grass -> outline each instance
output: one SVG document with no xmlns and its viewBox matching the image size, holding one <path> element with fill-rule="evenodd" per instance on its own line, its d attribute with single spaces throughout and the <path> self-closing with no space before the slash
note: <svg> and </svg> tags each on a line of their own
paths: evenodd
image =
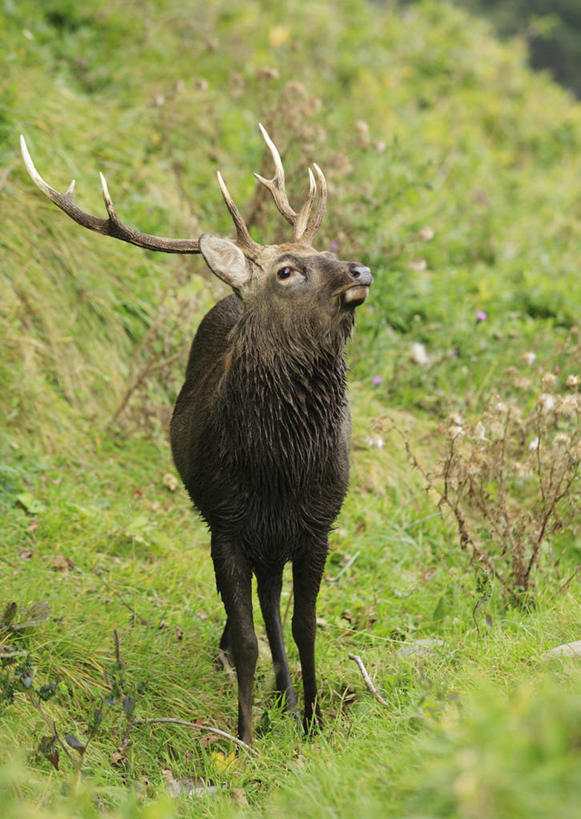
<svg viewBox="0 0 581 819">
<path fill-rule="evenodd" d="M 489 815 L 511 815 L 495 782 L 512 749 L 501 721 L 505 720 L 537 737 L 542 753 L 534 763 L 543 769 L 551 741 L 561 748 L 552 775 L 555 789 L 575 757 L 576 727 L 566 714 L 575 707 L 578 676 L 572 661 L 547 669 L 539 657 L 552 646 L 575 639 L 580 612 L 577 581 L 558 597 L 550 588 L 542 590 L 536 608 L 527 613 L 507 609 L 495 594 L 475 611 L 479 595 L 467 562 L 459 561 L 454 531 L 437 517 L 416 476 L 408 475 L 401 450 L 366 448 L 362 435 L 373 420 L 374 398 L 361 401 L 362 387 L 357 406 L 353 487 L 336 530 L 319 607 L 319 673 L 326 726 L 323 735 L 307 742 L 271 698 L 273 679 L 263 627 L 256 689 L 257 761 L 241 755 L 224 768 L 233 745 L 200 731 L 170 725 L 133 725 L 129 747 L 122 748 L 128 719 L 119 698 L 112 702 L 83 762 L 86 781 L 106 807 L 126 801 L 127 784 L 138 801 L 164 792 L 166 776 L 220 786 L 224 791 L 196 798 L 196 815 L 229 815 L 233 789 L 243 789 L 253 811 L 285 815 L 300 806 L 299 814 L 327 815 L 329 806 L 346 817 L 360 810 L 379 815 L 389 806 L 395 816 L 438 790 L 442 808 L 430 807 L 434 815 L 449 815 L 450 798 L 462 815 L 470 815 L 472 801 Z M 47 602 L 53 616 L 37 626 L 7 637 L 10 643 L 29 653 L 37 687 L 58 681 L 57 695 L 44 706 L 62 736 L 69 733 L 84 741 L 95 706 L 111 691 L 102 674 L 115 675 L 114 629 L 119 637 L 124 694 L 135 698 L 135 718 L 171 716 L 231 730 L 235 723 L 235 684 L 213 665 L 224 612 L 215 593 L 207 535 L 180 491 L 170 492 L 163 483 L 170 464 L 167 446 L 133 438 L 129 441 L 104 437 L 88 463 L 69 464 L 51 456 L 39 464 L 24 453 L 5 497 L 4 587 L 20 606 Z M 61 753 L 60 774 L 36 750 L 47 728 L 23 694 L 17 694 L 1 715 L 5 763 L 27 753 L 26 770 L 15 775 L 16 791 L 32 808 L 73 772 Z M 438 778 L 462 783 L 464 754 L 472 754 L 473 793 L 444 797 Z M 389 713 L 370 697 L 348 652 L 359 653 L 389 705 Z M 402 648 L 423 639 L 442 641 L 425 654 L 403 654 Z M 522 738 L 514 766 L 525 770 L 534 752 Z M 14 501 L 27 489 L 41 509 L 33 516 Z M 412 785 L 411 773 L 426 764 L 430 773 L 419 790 Z M 293 675 L 298 674 L 298 660 L 287 622 L 286 635 Z M 556 712 L 554 726 L 547 726 L 537 696 Z M 181 806 L 161 803 L 165 815 L 190 811 L 187 798 Z M 499 713 L 482 737 L 478 737 L 488 709 Z M 555 803 L 566 807 L 575 792 L 573 781 Z M 488 741 L 490 760 L 482 771 L 479 756 Z M 490 787 L 501 808 L 484 805 Z M 341 569 L 357 549 L 359 556 L 343 574 Z M 515 708 L 522 689 L 527 707 Z"/>
<path fill-rule="evenodd" d="M 0 651 L 22 651 L 0 667 L 0 793 L 6 817 L 310 815 L 507 817 L 573 815 L 579 800 L 579 670 L 575 660 L 544 661 L 547 649 L 579 638 L 579 483 L 572 483 L 570 511 L 545 541 L 529 605 L 512 608 L 490 576 L 461 548 L 454 519 L 438 513 L 437 498 L 409 460 L 394 422 L 426 469 L 433 473 L 445 448 L 450 414 L 476 422 L 495 393 L 527 413 L 544 372 L 557 372 L 560 388 L 578 369 L 580 107 L 546 78 L 527 71 L 519 44 L 499 45 L 484 25 L 438 2 L 385 10 L 358 0 L 282 7 L 261 3 L 94 3 L 24 1 L 3 6 L 0 34 L 6 69 L 0 82 L 0 248 L 2 355 L 0 363 L 2 564 Z M 284 151 L 291 195 L 303 190 L 305 159 L 318 161 L 330 181 L 330 204 L 319 244 L 371 265 L 376 280 L 349 351 L 354 422 L 352 486 L 334 532 L 319 605 L 318 664 L 324 731 L 305 739 L 272 696 L 273 677 L 262 625 L 255 705 L 256 759 L 200 728 L 137 722 L 167 715 L 233 732 L 235 724 L 235 684 L 213 664 L 224 613 L 215 591 L 207 532 L 175 484 L 165 428 L 191 336 L 204 311 L 224 292 L 196 258 L 161 257 L 80 231 L 40 197 L 25 175 L 16 154 L 18 133 L 24 131 L 41 174 L 61 190 L 76 176 L 79 204 L 101 214 L 96 171 L 104 170 L 118 210 L 126 222 L 165 236 L 231 231 L 213 175 L 219 165 L 258 237 L 270 241 L 285 237 L 281 223 L 254 195 L 251 172 L 264 162 L 255 122 L 265 121 Z M 389 709 L 370 695 L 349 652 L 360 655 Z M 285 634 L 293 676 L 299 688 L 299 664 L 287 620 Z M 516 482 L 519 510 L 533 508 L 534 496 Z M 469 520 L 483 549 L 491 540 L 470 511 Z M 71 757 L 51 742 L 51 720 Z M 565 433 L 566 419 L 550 418 L 551 431 Z M 414 343 L 424 345 L 424 365 L 411 355 Z"/>
</svg>

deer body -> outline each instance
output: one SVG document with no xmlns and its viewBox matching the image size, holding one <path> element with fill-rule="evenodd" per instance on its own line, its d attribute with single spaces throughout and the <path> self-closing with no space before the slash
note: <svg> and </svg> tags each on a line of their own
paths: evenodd
<svg viewBox="0 0 581 819">
<path fill-rule="evenodd" d="M 212 271 L 231 286 L 234 293 L 221 301 L 203 318 L 191 347 L 185 382 L 176 403 L 171 425 L 171 445 L 176 466 L 186 488 L 211 531 L 211 550 L 218 589 L 228 616 L 219 647 L 234 663 L 238 681 L 238 734 L 243 741 L 251 742 L 252 689 L 258 649 L 253 622 L 251 582 L 254 573 L 274 665 L 276 684 L 290 710 L 297 711 L 282 635 L 280 601 L 284 565 L 292 560 L 294 600 L 292 630 L 300 655 L 305 702 L 304 726 L 320 721 L 315 672 L 316 601 L 327 555 L 329 531 L 340 510 L 348 486 L 350 418 L 346 392 L 345 345 L 354 325 L 354 309 L 365 300 L 372 280 L 369 269 L 359 263 L 340 261 L 332 253 L 315 251 L 310 242 L 323 217 L 327 187 L 319 167 L 314 166 L 321 187 L 315 213 L 310 215 L 316 196 L 316 180 L 309 169 L 310 190 L 304 206 L 297 214 L 286 199 L 283 167 L 274 144 L 262 128 L 277 169 L 273 180 L 258 179 L 270 189 L 278 208 L 295 229 L 291 244 L 262 246 L 253 241 L 219 174 L 220 187 L 238 233 L 235 241 L 206 234 L 198 240 L 160 239 L 123 226 L 115 212 L 103 178 L 102 182 L 108 220 L 84 214 L 72 201 L 73 186 L 61 195 L 39 177 L 23 143 L 23 153 L 30 175 L 43 192 L 76 221 L 91 229 L 138 245 L 168 252 L 201 253 Z"/>
<path fill-rule="evenodd" d="M 197 508 L 214 533 L 224 528 L 236 535 L 252 566 L 284 563 L 300 551 L 303 541 L 327 533 L 340 508 L 348 481 L 349 412 L 345 394 L 344 335 L 332 339 L 337 348 L 324 351 L 283 338 L 273 351 L 274 334 L 245 315 L 242 301 L 234 294 L 221 301 L 204 317 L 192 346 L 184 384 L 177 401 L 171 425 L 172 448 L 176 466 Z"/>
</svg>

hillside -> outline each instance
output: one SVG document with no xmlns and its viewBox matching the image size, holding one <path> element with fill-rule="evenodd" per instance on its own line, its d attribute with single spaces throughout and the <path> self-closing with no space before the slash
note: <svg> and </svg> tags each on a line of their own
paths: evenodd
<svg viewBox="0 0 581 819">
<path fill-rule="evenodd" d="M 561 88 L 527 68 L 520 43 L 499 44 L 485 23 L 437 1 L 399 7 L 346 0 L 336 3 L 201 2 L 20 0 L 0 10 L 0 321 L 3 351 L 0 361 L 0 506 L 3 522 L 0 651 L 22 652 L 0 663 L 0 783 L 11 816 L 91 815 L 105 809 L 127 816 L 237 815 L 249 801 L 249 815 L 386 815 L 479 817 L 565 815 L 581 796 L 573 772 L 579 763 L 578 667 L 538 661 L 545 650 L 579 638 L 579 560 L 580 332 L 581 278 L 581 106 Z M 269 243 L 288 237 L 283 220 L 254 185 L 253 171 L 271 172 L 256 123 L 263 121 L 282 151 L 291 198 L 303 195 L 307 166 L 317 161 L 329 180 L 329 206 L 316 245 L 369 264 L 376 283 L 360 312 L 349 354 L 354 424 L 352 488 L 335 533 L 319 610 L 319 670 L 326 726 L 322 736 L 306 742 L 272 700 L 268 657 L 262 658 L 257 687 L 258 759 L 230 758 L 231 744 L 182 727 L 137 724 L 136 718 L 170 715 L 233 731 L 235 705 L 233 683 L 212 666 L 223 614 L 214 589 L 207 532 L 176 485 L 167 440 L 167 421 L 181 381 L 191 337 L 204 312 L 226 291 L 197 258 L 150 253 L 80 229 L 41 195 L 28 178 L 19 157 L 18 136 L 23 133 L 40 174 L 62 192 L 74 177 L 76 203 L 96 215 L 105 215 L 97 171 L 103 171 L 122 221 L 156 235 L 183 237 L 232 232 L 215 177 L 220 168 L 255 237 Z M 389 718 L 366 689 L 348 652 L 361 655 L 389 705 Z M 167 799 L 165 786 L 188 777 L 200 788 L 199 800 Z M 62 733 L 90 739 L 88 750 L 56 748 L 50 722 Z M 440 457 L 454 479 L 443 489 Z M 84 780 L 69 788 L 77 761 Z M 418 640 L 430 640 L 428 654 L 417 651 Z"/>
</svg>

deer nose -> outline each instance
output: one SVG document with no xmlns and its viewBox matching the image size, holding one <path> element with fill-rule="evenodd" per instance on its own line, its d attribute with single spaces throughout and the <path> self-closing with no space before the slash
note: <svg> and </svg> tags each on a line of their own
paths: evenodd
<svg viewBox="0 0 581 819">
<path fill-rule="evenodd" d="M 366 266 L 359 264 L 350 265 L 350 274 L 360 285 L 368 287 L 373 283 L 373 278 L 370 269 Z"/>
</svg>

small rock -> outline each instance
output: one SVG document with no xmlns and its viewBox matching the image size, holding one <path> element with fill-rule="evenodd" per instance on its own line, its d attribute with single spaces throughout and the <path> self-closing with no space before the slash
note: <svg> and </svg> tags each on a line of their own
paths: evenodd
<svg viewBox="0 0 581 819">
<path fill-rule="evenodd" d="M 399 657 L 425 656 L 431 654 L 435 648 L 445 645 L 443 641 L 439 639 L 435 639 L 425 638 L 406 643 L 395 653 Z"/>
<path fill-rule="evenodd" d="M 570 643 L 560 645 L 546 652 L 542 655 L 542 659 L 548 659 L 552 657 L 581 657 L 581 639 Z"/>
</svg>

